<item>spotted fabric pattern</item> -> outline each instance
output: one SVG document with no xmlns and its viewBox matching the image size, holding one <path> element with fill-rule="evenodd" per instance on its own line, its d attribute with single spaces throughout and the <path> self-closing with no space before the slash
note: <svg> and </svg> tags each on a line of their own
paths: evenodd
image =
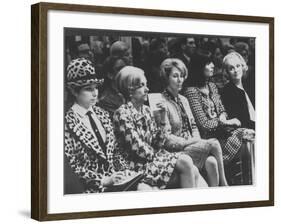
<svg viewBox="0 0 281 224">
<path fill-rule="evenodd" d="M 72 88 L 74 87 L 95 84 L 101 85 L 102 84 L 104 80 L 102 79 L 98 79 L 95 72 L 95 69 L 91 61 L 88 60 L 83 58 L 78 58 L 71 61 L 67 68 L 67 83 L 68 87 Z"/>
<path fill-rule="evenodd" d="M 65 120 L 65 154 L 72 169 L 78 176 L 83 184 L 87 192 L 102 192 L 104 189 L 100 181 L 106 176 L 110 176 L 115 171 L 124 169 L 128 166 L 125 161 L 115 149 L 116 142 L 111 121 L 107 112 L 96 106 L 93 106 L 93 110 L 104 127 L 106 134 L 106 152 L 104 152 L 99 144 L 98 140 L 91 130 L 88 129 L 81 120 L 79 115 L 77 114 L 71 109 L 66 113 Z M 115 168 L 114 164 L 119 164 Z"/>
</svg>

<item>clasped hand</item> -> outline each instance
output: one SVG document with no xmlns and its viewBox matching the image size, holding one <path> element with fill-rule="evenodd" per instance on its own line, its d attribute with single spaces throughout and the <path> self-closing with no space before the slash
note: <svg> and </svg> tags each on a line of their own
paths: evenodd
<svg viewBox="0 0 281 224">
<path fill-rule="evenodd" d="M 103 178 L 102 183 L 103 186 L 106 187 L 113 186 L 111 185 L 117 184 L 122 182 L 127 178 L 124 174 L 123 172 L 115 172 L 117 173 L 113 173 L 111 176 L 105 177 Z"/>
</svg>

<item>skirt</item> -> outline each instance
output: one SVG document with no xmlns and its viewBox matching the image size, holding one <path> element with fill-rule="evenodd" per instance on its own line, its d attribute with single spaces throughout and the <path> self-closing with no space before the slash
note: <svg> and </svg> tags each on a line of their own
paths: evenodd
<svg viewBox="0 0 281 224">
<path fill-rule="evenodd" d="M 187 146 L 184 148 L 184 152 L 191 157 L 195 166 L 200 170 L 202 170 L 205 164 L 205 162 L 207 158 L 210 154 L 211 147 L 210 146 L 210 141 L 214 141 L 212 140 L 207 140 L 201 139 L 192 144 Z"/>
<path fill-rule="evenodd" d="M 223 158 L 224 164 L 227 164 L 231 162 L 232 160 L 240 150 L 242 146 L 243 141 L 243 137 L 245 128 L 238 128 L 227 138 L 219 138 L 218 136 L 218 139 L 221 145 L 223 154 Z"/>
<path fill-rule="evenodd" d="M 179 156 L 182 153 L 169 152 L 164 149 L 161 149 L 156 153 L 154 158 L 152 162 L 146 164 L 146 176 L 143 182 L 151 186 L 156 186 L 161 189 L 165 189 L 172 175 L 177 161 Z"/>
</svg>

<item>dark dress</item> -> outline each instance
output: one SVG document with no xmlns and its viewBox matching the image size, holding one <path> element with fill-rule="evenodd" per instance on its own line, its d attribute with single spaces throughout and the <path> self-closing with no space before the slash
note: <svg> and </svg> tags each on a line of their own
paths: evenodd
<svg viewBox="0 0 281 224">
<path fill-rule="evenodd" d="M 246 98 L 246 92 L 243 90 L 239 88 L 234 84 L 230 82 L 223 88 L 222 95 L 222 100 L 228 115 L 230 119 L 235 118 L 237 118 L 241 123 L 241 127 L 253 129 L 255 129 L 255 122 L 251 120 L 250 119 L 250 115 Z"/>
</svg>

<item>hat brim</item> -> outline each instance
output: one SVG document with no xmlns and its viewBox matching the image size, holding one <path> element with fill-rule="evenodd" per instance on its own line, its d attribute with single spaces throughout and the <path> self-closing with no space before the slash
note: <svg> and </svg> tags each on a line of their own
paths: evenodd
<svg viewBox="0 0 281 224">
<path fill-rule="evenodd" d="M 104 79 L 84 79 L 86 80 L 81 79 L 79 80 L 78 80 L 74 82 L 67 82 L 67 86 L 70 88 L 77 87 L 81 87 L 96 84 L 94 85 L 100 86 L 104 83 Z"/>
</svg>

